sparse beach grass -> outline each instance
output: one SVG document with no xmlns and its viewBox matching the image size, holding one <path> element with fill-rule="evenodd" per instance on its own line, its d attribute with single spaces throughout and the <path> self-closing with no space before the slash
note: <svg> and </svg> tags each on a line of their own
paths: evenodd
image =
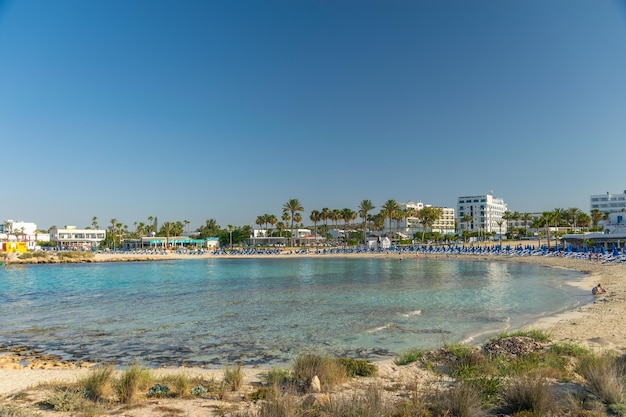
<svg viewBox="0 0 626 417">
<path fill-rule="evenodd" d="M 481 347 L 456 344 L 425 352 L 417 350 L 409 356 L 413 359 L 402 365 L 393 361 L 397 372 L 409 372 L 405 378 L 390 378 L 389 373 L 379 374 L 378 365 L 362 359 L 339 358 L 313 353 L 300 354 L 289 368 L 273 368 L 259 373 L 259 386 L 247 380 L 243 367 L 239 365 L 225 368 L 222 381 L 190 374 L 183 370 L 161 375 L 136 363 L 119 372 L 108 366 L 93 368 L 87 376 L 69 384 L 56 382 L 39 388 L 46 391 L 44 400 L 36 401 L 29 395 L 12 397 L 17 404 L 0 403 L 0 417 L 44 416 L 60 412 L 83 416 L 115 415 L 121 412 L 130 416 L 137 410 L 142 415 L 156 416 L 155 411 L 169 415 L 193 415 L 186 411 L 197 397 L 206 400 L 216 415 L 230 415 L 242 417 L 326 417 L 330 416 L 387 417 L 419 416 L 424 417 L 477 417 L 503 415 L 518 417 L 544 416 L 591 417 L 622 415 L 626 407 L 624 400 L 625 357 L 610 353 L 596 353 L 579 345 L 551 342 L 545 332 L 516 332 L 500 334 Z M 311 390 L 311 385 L 316 376 L 320 383 L 319 391 Z M 159 400 L 158 407 L 150 408 L 150 400 Z M 237 394 L 226 396 L 224 390 Z"/>
</svg>

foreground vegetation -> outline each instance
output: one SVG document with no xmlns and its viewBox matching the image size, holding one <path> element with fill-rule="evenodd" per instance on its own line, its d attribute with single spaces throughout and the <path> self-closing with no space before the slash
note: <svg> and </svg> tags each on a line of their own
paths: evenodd
<svg viewBox="0 0 626 417">
<path fill-rule="evenodd" d="M 256 384 L 246 384 L 242 367 L 226 367 L 221 380 L 192 377 L 182 373 L 157 379 L 152 371 L 136 364 L 121 372 L 105 366 L 93 370 L 88 377 L 74 384 L 44 387 L 46 394 L 43 400 L 33 401 L 26 395 L 18 395 L 0 402 L 0 416 L 42 416 L 68 411 L 72 415 L 96 415 L 125 414 L 124 410 L 158 399 L 166 404 L 168 399 L 189 400 L 214 400 L 210 415 L 227 415 L 241 417 L 310 417 L 351 416 L 358 417 L 381 416 L 460 417 L 505 416 L 526 417 L 553 416 L 591 417 L 625 415 L 626 357 L 611 353 L 597 354 L 574 344 L 551 343 L 548 334 L 540 331 L 500 334 L 480 348 L 461 345 L 448 345 L 434 351 L 411 350 L 398 355 L 394 360 L 396 376 L 380 375 L 378 367 L 369 361 L 357 359 L 338 359 L 319 354 L 301 354 L 289 368 L 274 368 L 263 373 Z M 170 410 L 165 415 L 190 415 L 188 411 Z"/>
</svg>

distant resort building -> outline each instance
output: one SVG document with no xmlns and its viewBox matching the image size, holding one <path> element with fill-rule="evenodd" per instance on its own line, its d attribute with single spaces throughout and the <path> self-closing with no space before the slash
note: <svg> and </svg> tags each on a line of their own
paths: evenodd
<svg viewBox="0 0 626 417">
<path fill-rule="evenodd" d="M 586 245 L 589 246 L 599 245 L 610 251 L 613 246 L 619 249 L 623 249 L 626 245 L 626 211 L 620 211 L 616 212 L 612 212 L 608 214 L 608 219 L 599 222 L 599 227 L 603 227 L 601 232 L 595 232 L 561 235 L 561 239 L 564 245 L 571 245 L 574 247 L 582 248 Z"/>
<path fill-rule="evenodd" d="M 164 236 L 152 236 L 148 237 L 144 236 L 136 239 L 124 239 L 121 244 L 122 248 L 125 250 L 145 250 L 156 251 L 165 250 L 184 249 L 197 248 L 213 250 L 219 247 L 219 238 L 194 239 L 188 236 L 170 236 L 169 238 Z"/>
<path fill-rule="evenodd" d="M 441 218 L 426 230 L 426 232 L 433 233 L 438 233 L 442 235 L 453 234 L 455 233 L 455 208 L 441 207 L 443 211 L 443 214 Z M 412 237 L 417 233 L 423 233 L 423 226 L 418 217 L 408 217 L 400 221 L 398 228 L 403 236 Z M 426 205 L 421 202 L 414 202 L 410 201 L 399 206 L 404 210 L 413 209 L 418 211 L 426 207 L 434 207 L 431 205 Z"/>
<path fill-rule="evenodd" d="M 591 245 L 601 245 L 605 250 L 609 250 L 614 247 L 620 249 L 626 248 L 626 191 L 620 194 L 612 194 L 608 192 L 604 194 L 590 195 L 590 211 L 598 210 L 606 215 L 606 219 L 597 223 L 602 231 L 577 234 L 566 234 L 561 237 L 564 243 L 576 247 L 580 248 Z"/>
<path fill-rule="evenodd" d="M 32 251 L 37 248 L 37 242 L 50 242 L 50 235 L 47 233 L 40 233 L 37 229 L 36 223 L 20 221 L 7 220 L 2 224 L 0 226 L 0 240 L 4 241 L 0 246 L 0 250 L 4 252 L 21 252 Z"/>
<path fill-rule="evenodd" d="M 485 195 L 467 196 L 458 197 L 457 204 L 457 221 L 459 230 L 461 233 L 465 231 L 473 233 L 483 234 L 490 234 L 492 233 L 505 235 L 507 232 L 506 220 L 501 226 L 497 223 L 501 221 L 504 214 L 508 209 L 506 204 L 502 198 L 496 197 L 490 194 Z M 470 221 L 463 220 L 467 216 L 471 217 Z"/>
<path fill-rule="evenodd" d="M 626 211 L 626 189 L 623 193 L 619 194 L 612 194 L 608 192 L 604 194 L 594 195 L 590 195 L 590 211 L 596 210 L 596 209 L 606 214 L 612 213 L 613 212 Z"/>
<path fill-rule="evenodd" d="M 106 231 L 98 229 L 77 229 L 76 226 L 65 226 L 63 229 L 55 228 L 50 229 L 50 240 L 56 247 L 66 249 L 76 249 L 89 250 L 97 248 L 106 237 Z"/>
</svg>

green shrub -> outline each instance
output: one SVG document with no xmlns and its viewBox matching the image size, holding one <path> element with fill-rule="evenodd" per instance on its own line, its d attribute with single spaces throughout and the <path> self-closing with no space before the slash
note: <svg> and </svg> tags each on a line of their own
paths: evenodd
<svg viewBox="0 0 626 417">
<path fill-rule="evenodd" d="M 395 357 L 393 361 L 395 365 L 400 366 L 405 365 L 416 362 L 423 357 L 425 353 L 422 349 L 415 348 L 400 353 L 400 355 Z"/>
<path fill-rule="evenodd" d="M 157 383 L 150 388 L 147 394 L 147 397 L 151 397 L 162 398 L 167 396 L 170 390 L 169 386 L 168 386 L 164 384 Z"/>
<path fill-rule="evenodd" d="M 556 354 L 569 356 L 577 358 L 583 358 L 588 356 L 592 353 L 589 349 L 573 343 L 555 343 L 550 346 L 550 351 Z"/>
<path fill-rule="evenodd" d="M 191 394 L 194 396 L 199 397 L 206 395 L 208 393 L 208 389 L 201 385 L 199 385 L 191 390 Z"/>
<path fill-rule="evenodd" d="M 291 379 L 291 373 L 289 369 L 275 367 L 263 373 L 260 376 L 261 381 L 264 385 L 271 386 L 283 384 L 287 382 Z"/>
<path fill-rule="evenodd" d="M 377 366 L 370 361 L 363 359 L 355 359 L 343 358 L 339 360 L 340 364 L 345 367 L 347 376 L 352 377 L 368 377 L 376 375 L 377 371 Z"/>
<path fill-rule="evenodd" d="M 503 332 L 497 335 L 490 339 L 490 341 L 497 340 L 510 337 L 528 337 L 533 339 L 539 342 L 548 342 L 552 339 L 552 335 L 548 332 L 544 330 L 540 329 L 523 329 L 511 333 Z"/>
<path fill-rule="evenodd" d="M 65 412 L 72 412 L 81 410 L 84 406 L 85 400 L 85 392 L 81 390 L 65 387 L 59 387 L 53 391 L 53 393 L 46 398 L 43 403 L 46 406 L 56 411 Z"/>
</svg>

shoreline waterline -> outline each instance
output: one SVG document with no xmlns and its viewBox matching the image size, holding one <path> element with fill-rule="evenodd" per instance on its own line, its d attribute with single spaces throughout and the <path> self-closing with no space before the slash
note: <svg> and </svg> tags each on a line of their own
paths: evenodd
<svg viewBox="0 0 626 417">
<path fill-rule="evenodd" d="M 541 318 L 536 322 L 523 328 L 543 328 L 553 334 L 556 341 L 576 342 L 598 350 L 609 350 L 622 349 L 626 338 L 623 325 L 624 295 L 624 284 L 620 278 L 625 275 L 626 267 L 620 264 L 603 264 L 590 261 L 539 256 L 533 257 L 501 257 L 461 255 L 461 259 L 530 263 L 550 267 L 563 268 L 586 273 L 585 277 L 581 280 L 573 283 L 581 289 L 588 290 L 600 281 L 609 289 L 609 294 L 589 304 L 581 305 L 572 310 Z M 50 363 L 43 365 L 49 368 L 40 372 L 29 373 L 29 369 L 17 369 L 25 373 L 20 379 L 34 379 L 44 378 L 46 370 L 54 371 L 55 375 L 62 371 L 55 369 L 56 364 Z M 394 257 L 394 254 L 374 254 L 372 255 L 321 255 L 327 257 L 331 256 L 340 257 Z M 163 255 L 162 260 L 166 257 L 170 259 L 198 259 L 197 255 L 192 256 L 178 255 Z M 112 261 L 116 256 L 100 256 L 99 262 Z M 253 373 L 262 371 L 263 367 L 248 369 Z M 393 358 L 389 358 L 376 362 L 389 363 Z M 4 368 L 0 370 L 0 374 L 7 371 L 16 371 Z M 602 326 L 594 326 L 599 321 L 607 324 Z M 290 258 L 290 255 L 276 255 L 276 257 Z M 317 256 L 315 255 L 292 255 L 297 256 Z M 223 254 L 216 258 L 225 258 Z M 235 255 L 230 258 L 242 258 Z"/>
</svg>

